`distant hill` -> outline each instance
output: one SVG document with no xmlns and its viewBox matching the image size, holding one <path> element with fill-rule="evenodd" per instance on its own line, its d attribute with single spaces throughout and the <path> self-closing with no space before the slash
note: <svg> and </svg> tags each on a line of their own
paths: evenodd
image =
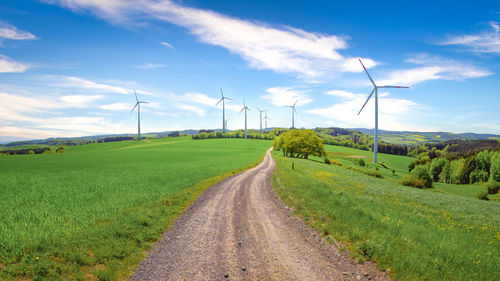
<svg viewBox="0 0 500 281">
<path fill-rule="evenodd" d="M 465 133 L 457 134 L 452 133 L 448 132 L 426 132 L 404 131 L 397 131 L 379 130 L 379 135 L 380 139 L 388 143 L 399 144 L 404 144 L 433 143 L 437 143 L 449 140 L 457 139 L 470 140 L 495 139 L 500 140 L 500 135 L 488 134 Z M 356 130 L 373 136 L 373 129 L 357 128 L 351 130 Z"/>
</svg>

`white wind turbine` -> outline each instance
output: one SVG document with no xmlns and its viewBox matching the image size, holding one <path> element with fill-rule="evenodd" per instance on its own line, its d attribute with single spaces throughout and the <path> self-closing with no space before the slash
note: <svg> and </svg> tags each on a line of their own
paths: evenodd
<svg viewBox="0 0 500 281">
<path fill-rule="evenodd" d="M 266 131 L 268 128 L 267 124 L 267 120 L 271 120 L 272 119 L 267 116 L 267 111 L 265 114 L 264 120 L 265 118 L 265 127 Z"/>
<path fill-rule="evenodd" d="M 135 110 L 136 106 L 138 110 L 138 132 L 137 141 L 140 141 L 141 139 L 140 122 L 140 104 L 143 103 L 149 103 L 144 101 L 139 101 L 136 92 L 135 88 L 134 90 L 134 92 L 136 99 L 136 103 L 134 107 L 131 112 L 131 113 Z"/>
<path fill-rule="evenodd" d="M 293 130 L 294 126 L 294 114 L 298 112 L 296 111 L 295 107 L 296 103 L 297 105 L 298 100 L 291 106 L 284 106 L 286 107 L 290 107 L 292 110 L 292 127 L 291 127 Z"/>
<path fill-rule="evenodd" d="M 218 105 L 222 100 L 223 105 L 223 109 L 222 124 L 222 131 L 224 134 L 226 129 L 225 114 L 225 100 L 232 100 L 231 98 L 223 96 L 223 92 L 221 87 L 221 96 L 222 96 L 220 100 L 218 101 L 216 105 Z"/>
<path fill-rule="evenodd" d="M 241 111 L 240 110 L 240 114 L 244 109 L 245 113 L 245 139 L 247 139 L 247 110 L 251 110 L 246 106 L 245 97 L 244 100 L 244 105 Z"/>
<path fill-rule="evenodd" d="M 266 110 L 262 110 L 257 107 L 256 107 L 257 109 L 260 113 L 260 129 L 262 132 L 262 113 L 268 111 Z"/>
<path fill-rule="evenodd" d="M 377 86 L 360 59 L 359 60 L 360 62 L 363 67 L 363 68 L 374 87 L 372 91 L 366 101 L 363 105 L 358 114 L 359 115 L 363 109 L 374 93 L 375 93 L 375 117 L 374 148 L 374 163 L 377 163 L 378 141 L 378 89 L 381 88 L 408 88 L 410 87 L 402 86 L 388 86 L 390 85 L 382 86 Z"/>
</svg>

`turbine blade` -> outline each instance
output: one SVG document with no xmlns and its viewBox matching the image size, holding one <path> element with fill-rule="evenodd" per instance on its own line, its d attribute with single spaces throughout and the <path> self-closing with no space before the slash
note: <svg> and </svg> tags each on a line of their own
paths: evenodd
<svg viewBox="0 0 500 281">
<path fill-rule="evenodd" d="M 140 103 L 136 103 L 132 110 L 131 109 L 131 114 L 133 112 L 138 105 Z"/>
<path fill-rule="evenodd" d="M 135 89 L 134 88 L 135 98 L 136 96 L 136 101 L 139 102 L 138 99 L 137 94 Z"/>
<path fill-rule="evenodd" d="M 222 98 L 224 98 L 222 87 L 221 89 L 220 87 L 221 93 Z"/>
<path fill-rule="evenodd" d="M 216 104 L 216 107 L 223 99 L 222 97 Z"/>
<path fill-rule="evenodd" d="M 403 86 L 392 86 L 386 85 L 388 86 L 383 86 L 377 88 L 409 88 L 411 87 Z"/>
<path fill-rule="evenodd" d="M 368 77 L 374 86 L 377 87 L 375 83 L 368 72 L 361 60 L 360 58 L 359 60 L 361 64 L 364 69 L 364 70 L 366 73 Z"/>
<path fill-rule="evenodd" d="M 256 107 L 259 112 L 263 112 L 264 111 L 260 110 L 256 105 Z"/>
<path fill-rule="evenodd" d="M 224 97 L 224 99 L 230 100 L 234 100 L 228 97 Z"/>
<path fill-rule="evenodd" d="M 293 105 L 294 108 L 295 106 L 299 100 L 296 100 L 296 101 Z"/>
<path fill-rule="evenodd" d="M 240 114 L 244 109 L 245 111 L 245 107 L 243 107 L 241 111 L 240 110 Z"/>
<path fill-rule="evenodd" d="M 358 115 L 359 115 L 366 105 L 368 101 L 369 101 L 376 89 L 377 88 L 374 88 L 371 93 L 367 99 L 358 113 Z"/>
<path fill-rule="evenodd" d="M 150 102 L 140 101 L 137 103 L 145 103 L 146 104 Z"/>
</svg>

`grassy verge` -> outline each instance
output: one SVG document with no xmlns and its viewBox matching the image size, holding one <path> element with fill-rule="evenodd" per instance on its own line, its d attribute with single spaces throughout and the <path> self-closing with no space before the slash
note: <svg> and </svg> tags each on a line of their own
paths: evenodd
<svg viewBox="0 0 500 281">
<path fill-rule="evenodd" d="M 476 199 L 401 186 L 395 182 L 385 179 L 379 179 L 335 165 L 328 165 L 308 160 L 284 158 L 278 153 L 272 153 L 278 163 L 272 185 L 286 204 L 294 208 L 294 213 L 316 228 L 321 230 L 325 236 L 331 236 L 350 245 L 353 255 L 361 261 L 372 258 L 383 269 L 390 268 L 395 278 L 402 280 L 500 280 L 498 265 L 500 261 L 500 205 L 495 202 L 480 201 Z M 295 169 L 291 169 L 292 161 Z"/>
<path fill-rule="evenodd" d="M 173 222 L 175 218 L 205 190 L 225 178 L 260 163 L 269 142 L 245 143 L 241 140 L 213 140 L 195 141 L 187 140 L 170 140 L 162 144 L 156 142 L 146 143 L 96 144 L 89 147 L 82 146 L 60 155 L 36 155 L 38 160 L 27 158 L 32 156 L 8 156 L 2 160 L 14 165 L 25 164 L 24 169 L 30 171 L 33 177 L 42 183 L 30 189 L 22 180 L 18 180 L 19 172 L 15 169 L 5 169 L 3 184 L 0 189 L 6 197 L 2 199 L 4 203 L 0 208 L 4 215 L 0 219 L 0 280 L 30 279 L 35 280 L 123 280 L 127 278 L 141 259 L 145 257 L 149 248 Z M 92 177 L 86 181 L 79 179 L 92 176 L 107 183 L 96 189 Z M 136 162 L 128 168 L 124 166 L 123 160 L 131 156 Z M 98 155 L 109 159 L 97 165 L 94 161 Z M 138 176 L 128 169 L 139 170 L 148 174 Z M 80 165 L 69 168 L 67 162 L 75 163 L 75 158 Z M 9 206 L 9 201 L 14 201 L 19 207 Z M 245 160 L 241 160 L 238 152 L 246 156 Z M 119 185 L 128 180 L 133 181 L 127 185 Z M 102 174 L 93 169 L 96 164 Z M 53 179 L 59 174 L 63 174 L 59 180 Z M 56 207 L 64 210 L 53 213 Z M 43 200 L 46 195 L 51 201 Z M 204 169 L 207 165 L 216 167 Z M 42 165 L 49 162 L 53 165 Z"/>
</svg>

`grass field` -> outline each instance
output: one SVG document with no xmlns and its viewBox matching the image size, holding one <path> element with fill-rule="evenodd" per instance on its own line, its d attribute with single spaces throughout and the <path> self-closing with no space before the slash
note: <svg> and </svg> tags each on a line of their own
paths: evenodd
<svg viewBox="0 0 500 281">
<path fill-rule="evenodd" d="M 359 169 L 360 168 L 356 161 L 362 159 L 365 161 L 366 165 L 363 169 L 368 170 L 373 170 L 377 168 L 381 172 L 385 179 L 395 182 L 398 182 L 403 176 L 408 174 L 408 165 L 415 160 L 414 158 L 403 156 L 379 153 L 378 156 L 378 162 L 384 164 L 382 165 L 373 163 L 373 152 L 338 146 L 326 145 L 325 148 L 330 159 L 335 159 L 342 163 L 345 167 L 353 166 Z M 457 184 L 440 183 L 434 182 L 434 188 L 429 190 L 431 191 L 451 194 L 474 198 L 480 193 L 486 190 L 486 187 L 477 184 L 455 185 Z M 498 198 L 498 195 L 490 195 L 490 199 Z M 318 157 L 317 161 L 322 161 Z"/>
<path fill-rule="evenodd" d="M 122 142 L 84 145 L 66 148 L 66 152 L 60 154 L 0 156 L 0 279 L 17 279 L 22 276 L 31 279 L 93 279 L 108 280 L 126 277 L 151 245 L 175 217 L 205 189 L 231 174 L 258 163 L 271 143 L 263 140 L 220 139 L 192 141 L 188 136 L 144 142 Z"/>
<path fill-rule="evenodd" d="M 320 229 L 327 238 L 331 236 L 347 244 L 360 261 L 366 258 L 375 260 L 382 269 L 390 268 L 394 278 L 402 280 L 500 280 L 500 272 L 497 267 L 500 262 L 500 204 L 471 198 L 402 186 L 393 180 L 376 178 L 335 165 L 327 165 L 318 161 L 300 159 L 284 158 L 278 151 L 273 154 L 277 162 L 277 168 L 273 181 L 274 188 L 287 205 L 293 207 L 295 213 L 314 227 Z M 379 156 L 390 166 L 406 159 L 394 159 L 389 155 Z M 326 147 L 329 152 L 350 152 L 345 148 Z M 293 161 L 295 169 L 291 170 Z"/>
</svg>

